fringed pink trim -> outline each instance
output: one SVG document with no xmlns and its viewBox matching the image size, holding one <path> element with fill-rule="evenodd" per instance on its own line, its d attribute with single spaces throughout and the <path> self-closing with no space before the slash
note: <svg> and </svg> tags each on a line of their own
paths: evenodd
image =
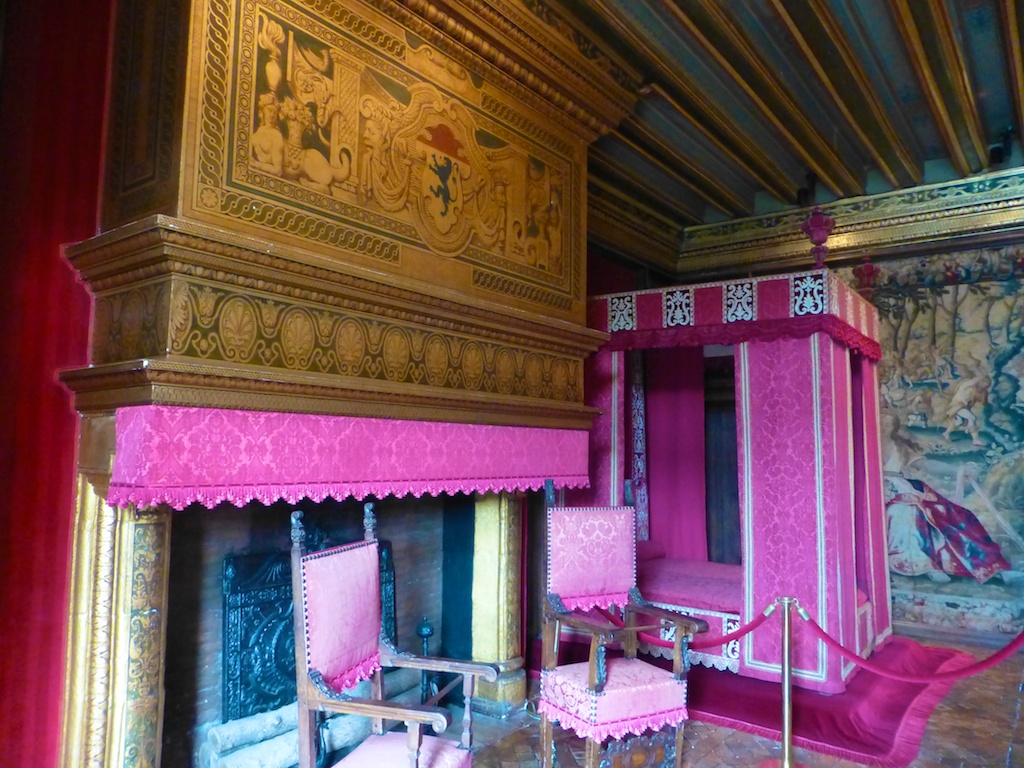
<svg viewBox="0 0 1024 768">
<path fill-rule="evenodd" d="M 602 741 L 609 737 L 620 739 L 627 734 L 640 735 L 649 730 L 657 731 L 666 726 L 676 726 L 687 719 L 687 709 L 683 707 L 655 714 L 607 723 L 593 724 L 573 714 L 556 707 L 547 701 L 541 700 L 538 705 L 538 711 L 558 723 L 561 727 L 573 731 L 577 736 Z"/>
<path fill-rule="evenodd" d="M 319 484 L 230 486 L 165 488 L 142 488 L 126 485 L 111 485 L 107 497 L 107 503 L 112 506 L 134 505 L 139 508 L 152 507 L 165 504 L 178 511 L 197 503 L 209 510 L 225 502 L 237 508 L 253 501 L 268 505 L 282 500 L 292 505 L 306 498 L 318 503 L 327 498 L 342 500 L 350 497 L 363 498 L 371 496 L 380 499 L 390 496 L 398 498 L 410 495 L 415 497 L 474 492 L 491 493 L 538 490 L 543 487 L 545 478 L 516 477 L 498 479 L 378 482 L 343 482 Z M 583 488 L 590 484 L 587 475 L 553 477 L 556 487 Z"/>
<path fill-rule="evenodd" d="M 956 682 L 955 680 L 943 680 L 930 685 L 916 697 L 905 713 L 896 739 L 891 750 L 879 764 L 883 768 L 906 768 L 917 758 L 922 740 L 931 715 L 938 703 L 945 697 Z M 943 663 L 935 672 L 939 674 L 964 667 L 973 662 L 973 657 L 958 651 L 957 654 Z"/>
<path fill-rule="evenodd" d="M 612 606 L 625 606 L 630 600 L 627 592 L 600 595 L 587 595 L 576 597 L 570 597 L 560 596 L 565 607 L 571 610 L 588 611 L 594 608 L 599 608 L 606 611 L 610 610 Z"/>
<path fill-rule="evenodd" d="M 335 690 L 341 692 L 351 688 L 363 681 L 370 679 L 373 674 L 381 668 L 379 651 L 374 653 L 358 664 L 332 679 L 325 681 Z"/>
</svg>

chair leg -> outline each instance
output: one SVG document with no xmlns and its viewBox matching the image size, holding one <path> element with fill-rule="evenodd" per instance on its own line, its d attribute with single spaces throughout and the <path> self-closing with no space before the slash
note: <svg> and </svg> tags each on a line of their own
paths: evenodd
<svg viewBox="0 0 1024 768">
<path fill-rule="evenodd" d="M 300 704 L 298 708 L 298 726 L 299 768 L 315 768 L 316 762 L 316 739 L 317 733 L 316 712 Z"/>
<path fill-rule="evenodd" d="M 675 768 L 683 768 L 684 764 L 685 750 L 685 721 L 681 721 L 675 728 L 675 760 L 674 764 Z"/>
<path fill-rule="evenodd" d="M 547 715 L 542 713 L 540 717 L 540 732 L 541 762 L 542 768 L 553 768 L 553 731 L 552 724 Z"/>
<path fill-rule="evenodd" d="M 585 768 L 599 768 L 600 764 L 600 750 L 601 742 L 591 738 L 586 739 L 585 764 Z"/>
</svg>

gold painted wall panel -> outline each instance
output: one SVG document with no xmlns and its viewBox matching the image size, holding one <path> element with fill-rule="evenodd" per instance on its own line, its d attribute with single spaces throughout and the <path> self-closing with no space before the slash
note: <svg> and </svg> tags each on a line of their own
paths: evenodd
<svg viewBox="0 0 1024 768">
<path fill-rule="evenodd" d="M 574 322 L 583 322 L 586 139 L 506 92 L 369 5 L 295 0 L 197 1 L 193 16 L 181 215 L 334 256 L 339 260 L 419 283 L 429 293 L 452 293 Z"/>
</svg>

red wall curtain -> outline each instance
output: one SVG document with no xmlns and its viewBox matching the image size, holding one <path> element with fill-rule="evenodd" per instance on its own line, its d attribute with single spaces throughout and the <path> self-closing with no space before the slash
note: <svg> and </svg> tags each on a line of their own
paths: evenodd
<svg viewBox="0 0 1024 768">
<path fill-rule="evenodd" d="M 112 0 L 0 0 L 0 12 L 4 12 L 0 80 L 3 224 L 0 234 L 0 362 L 0 504 L 0 762 L 9 766 L 56 767 L 58 756 L 74 488 L 74 453 L 76 422 L 69 396 L 54 379 L 57 369 L 85 364 L 89 307 L 88 295 L 60 255 L 60 245 L 95 235 L 101 139 Z"/>
</svg>

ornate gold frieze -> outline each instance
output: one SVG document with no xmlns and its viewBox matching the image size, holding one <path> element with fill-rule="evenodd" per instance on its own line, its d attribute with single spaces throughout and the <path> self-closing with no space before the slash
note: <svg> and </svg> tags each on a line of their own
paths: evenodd
<svg viewBox="0 0 1024 768">
<path fill-rule="evenodd" d="M 100 364 L 168 354 L 204 362 L 223 362 L 321 374 L 567 402 L 582 402 L 582 362 L 521 346 L 501 345 L 451 331 L 378 318 L 368 313 L 339 312 L 316 305 L 278 299 L 271 295 L 179 279 L 99 297 L 96 303 L 93 361 Z"/>
<path fill-rule="evenodd" d="M 118 5 L 108 155 L 101 219 L 105 232 L 158 214 L 207 223 L 281 246 L 315 250 L 322 259 L 373 270 L 421 285 L 424 293 L 442 291 L 499 303 L 511 314 L 524 311 L 583 325 L 585 313 L 586 144 L 621 120 L 635 100 L 634 77 L 595 43 L 568 36 L 556 14 L 513 2 L 470 0 L 441 4 L 376 0 L 348 3 L 319 0 L 126 0 Z"/>
<path fill-rule="evenodd" d="M 1024 229 L 1024 170 L 1016 169 L 967 179 L 840 201 L 822 207 L 837 223 L 828 241 L 830 262 L 838 264 L 864 256 L 891 257 L 903 254 L 933 252 L 953 246 L 958 240 L 970 238 L 973 243 L 1018 239 Z M 678 263 L 679 276 L 698 274 L 725 276 L 771 265 L 772 269 L 793 268 L 811 264 L 810 243 L 799 229 L 810 209 L 797 209 L 781 213 L 747 218 L 719 224 L 687 228 Z"/>
<path fill-rule="evenodd" d="M 185 178 L 182 215 L 268 238 L 326 248 L 323 255 L 486 298 L 490 294 L 473 275 L 482 271 L 523 287 L 499 294 L 505 304 L 568 320 L 583 320 L 584 263 L 582 206 L 585 142 L 470 69 L 470 63 L 448 56 L 433 35 L 418 38 L 396 22 L 424 24 L 413 12 L 385 2 L 390 18 L 361 5 L 356 11 L 329 4 L 261 0 L 236 7 L 230 0 L 206 0 L 190 70 L 198 82 L 194 129 L 186 133 L 185 154 L 195 153 L 195 178 Z"/>
</svg>

